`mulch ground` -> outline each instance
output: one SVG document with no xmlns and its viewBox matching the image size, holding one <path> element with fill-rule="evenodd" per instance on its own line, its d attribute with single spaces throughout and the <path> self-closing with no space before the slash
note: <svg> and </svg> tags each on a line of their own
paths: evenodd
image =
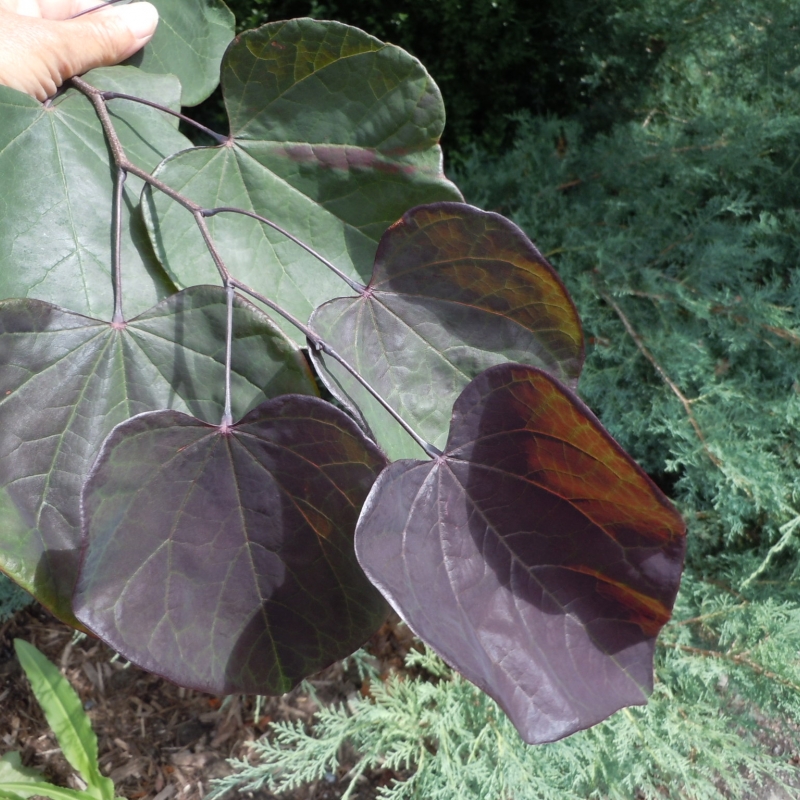
<svg viewBox="0 0 800 800">
<path fill-rule="evenodd" d="M 210 779 L 232 773 L 226 759 L 248 757 L 248 744 L 267 732 L 271 721 L 300 720 L 309 725 L 317 706 L 310 696 L 297 689 L 283 697 L 265 698 L 259 707 L 255 697 L 240 696 L 218 697 L 181 688 L 124 662 L 106 645 L 87 636 L 76 641 L 73 631 L 40 608 L 31 607 L 0 626 L 0 754 L 20 750 L 24 765 L 42 770 L 48 781 L 76 789 L 83 788 L 64 758 L 17 662 L 12 639 L 21 637 L 38 648 L 59 667 L 80 696 L 98 738 L 101 771 L 113 780 L 118 794 L 130 800 L 199 800 L 208 792 Z M 399 667 L 413 642 L 407 629 L 390 621 L 372 639 L 367 647 L 385 671 Z M 363 690 L 359 676 L 336 664 L 309 680 L 320 702 L 345 702 Z M 281 794 L 281 800 L 337 800 L 348 785 L 346 775 L 356 760 L 345 753 L 338 773 L 293 793 Z M 381 773 L 364 775 L 352 800 L 373 800 L 377 788 L 398 775 Z M 258 792 L 257 800 L 271 800 L 270 792 Z"/>
</svg>

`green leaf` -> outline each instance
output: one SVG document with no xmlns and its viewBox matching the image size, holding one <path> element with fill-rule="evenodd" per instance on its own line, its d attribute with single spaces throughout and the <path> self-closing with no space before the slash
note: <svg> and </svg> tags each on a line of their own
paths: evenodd
<svg viewBox="0 0 800 800">
<path fill-rule="evenodd" d="M 119 423 L 141 412 L 172 408 L 218 423 L 224 407 L 224 367 L 227 312 L 224 290 L 214 287 L 196 287 L 171 297 L 120 329 L 110 324 L 67 312 L 36 300 L 9 300 L 0 305 L 0 567 L 62 619 L 77 627 L 70 604 L 77 566 L 80 537 L 80 494 L 83 481 L 107 434 Z M 264 314 L 245 301 L 235 300 L 232 363 L 232 410 L 238 417 L 267 398 L 289 392 L 315 395 L 316 388 L 304 358 Z"/>
<path fill-rule="evenodd" d="M 33 297 L 100 318 L 111 318 L 113 311 L 113 284 L 111 279 L 112 173 L 108 148 L 95 112 L 87 97 L 71 89 L 48 106 L 8 87 L 0 87 L 0 232 L 0 298 Z M 143 182 L 131 177 L 125 187 L 122 257 L 126 278 L 125 301 L 129 316 L 142 312 L 175 290 L 154 257 L 136 209 Z M 110 107 L 121 139 L 131 160 L 144 169 L 152 169 L 165 156 L 191 145 L 178 131 L 175 120 L 156 110 L 130 101 L 114 100 Z M 98 88 L 138 95 L 178 109 L 180 88 L 174 76 L 151 76 L 126 66 L 92 71 L 84 78 Z"/>
<path fill-rule="evenodd" d="M 419 434 L 439 448 L 444 447 L 453 404 L 468 382 L 490 366 L 511 361 L 540 367 L 574 388 L 583 363 L 583 336 L 577 311 L 559 277 L 522 231 L 507 218 L 460 203 L 439 203 L 413 209 L 387 231 L 381 242 L 369 287 L 358 297 L 339 298 L 321 306 L 312 317 L 311 326 L 350 363 Z M 362 417 L 390 458 L 420 458 L 424 454 L 403 429 L 338 363 L 315 351 L 311 354 L 332 394 Z"/>
<path fill-rule="evenodd" d="M 327 258 L 349 276 L 364 283 L 369 277 L 379 238 L 409 207 L 438 200 L 461 200 L 459 191 L 444 175 L 438 140 L 444 125 L 444 110 L 439 90 L 417 60 L 395 46 L 385 44 L 352 27 L 332 22 L 298 20 L 270 24 L 239 36 L 227 51 L 222 68 L 222 83 L 231 126 L 232 141 L 220 147 L 196 149 L 168 159 L 157 171 L 157 177 L 205 207 L 236 206 L 269 218 Z M 207 220 L 230 271 L 302 320 L 307 320 L 315 306 L 344 292 L 345 284 L 322 264 L 283 235 L 241 215 L 220 214 Z M 162 194 L 147 190 L 143 204 L 149 231 L 162 263 L 179 286 L 216 281 L 216 270 L 191 216 Z M 285 329 L 300 342 L 296 330 Z"/>
<path fill-rule="evenodd" d="M 67 761 L 76 769 L 87 784 L 87 792 L 100 800 L 114 800 L 114 783 L 99 772 L 97 739 L 76 692 L 53 664 L 33 646 L 20 639 L 15 639 L 14 644 L 19 661 L 29 680 L 33 691 L 58 742 Z"/>
<path fill-rule="evenodd" d="M 224 51 L 234 35 L 235 17 L 222 0 L 149 0 L 158 8 L 160 20 L 154 37 L 145 47 L 125 63 L 138 67 L 148 73 L 171 74 L 178 76 L 182 86 L 181 105 L 194 106 L 207 98 L 219 83 L 219 66 Z"/>
<path fill-rule="evenodd" d="M 0 758 L 0 788 L 10 783 L 19 783 L 24 782 L 31 783 L 35 783 L 42 778 L 42 774 L 39 770 L 23 767 L 21 761 L 21 757 L 19 752 L 8 752 Z"/>
<path fill-rule="evenodd" d="M 41 796 L 56 800 L 88 800 L 96 796 L 89 793 L 60 787 L 44 782 L 38 782 L 34 784 L 12 782 L 6 785 L 0 786 L 0 797 L 4 800 L 24 800 L 24 798 Z"/>
</svg>

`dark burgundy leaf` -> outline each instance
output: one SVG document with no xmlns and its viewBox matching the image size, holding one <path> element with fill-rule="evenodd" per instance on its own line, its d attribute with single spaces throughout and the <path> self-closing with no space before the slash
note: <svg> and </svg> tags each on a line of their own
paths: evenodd
<svg viewBox="0 0 800 800">
<path fill-rule="evenodd" d="M 406 460 L 392 464 L 374 485 L 357 528 L 356 551 L 366 572 L 413 630 L 446 660 L 500 703 L 528 743 L 550 742 L 598 722 L 622 706 L 644 703 L 652 687 L 652 659 L 656 634 L 669 618 L 680 580 L 686 529 L 676 510 L 634 462 L 620 448 L 581 401 L 541 369 L 505 363 L 489 369 L 469 384 L 455 404 L 447 449 L 441 458 L 426 462 Z"/>
<path fill-rule="evenodd" d="M 352 538 L 361 505 L 386 460 L 345 414 L 317 398 L 290 394 L 262 404 L 229 429 L 208 425 L 177 411 L 144 413 L 116 427 L 105 443 L 83 493 L 84 551 L 73 606 L 78 619 L 132 662 L 185 686 L 216 693 L 244 692 L 276 695 L 360 646 L 383 621 L 387 606 L 356 563 Z"/>
</svg>

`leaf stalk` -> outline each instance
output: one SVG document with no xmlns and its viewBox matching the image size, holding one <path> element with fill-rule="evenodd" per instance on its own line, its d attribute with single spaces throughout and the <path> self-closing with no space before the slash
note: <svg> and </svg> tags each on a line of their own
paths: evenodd
<svg viewBox="0 0 800 800">
<path fill-rule="evenodd" d="M 228 143 L 228 137 L 214 131 L 202 124 L 179 112 L 177 112 L 164 105 L 139 97 L 123 93 L 111 91 L 101 92 L 104 101 L 116 99 L 120 99 L 138 103 L 158 110 L 164 113 L 171 115 L 201 131 L 222 145 Z"/>
<path fill-rule="evenodd" d="M 226 286 L 227 314 L 226 339 L 225 384 L 225 405 L 220 426 L 224 433 L 232 426 L 233 420 L 231 406 L 231 369 L 232 353 L 234 288 L 229 281 Z"/>
<path fill-rule="evenodd" d="M 114 283 L 114 311 L 112 319 L 112 325 L 118 327 L 123 326 L 125 322 L 122 304 L 122 278 L 121 259 L 122 225 L 122 214 L 123 194 L 127 173 L 124 168 L 119 167 L 116 174 L 115 183 L 114 212 L 114 242 L 113 261 Z"/>
</svg>

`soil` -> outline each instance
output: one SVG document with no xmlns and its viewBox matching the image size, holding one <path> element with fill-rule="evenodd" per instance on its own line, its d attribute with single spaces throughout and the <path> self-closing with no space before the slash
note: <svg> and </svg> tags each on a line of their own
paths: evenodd
<svg viewBox="0 0 800 800">
<path fill-rule="evenodd" d="M 39 607 L 30 607 L 0 626 L 0 754 L 20 750 L 24 765 L 42 770 L 49 782 L 77 789 L 84 788 L 63 756 L 13 652 L 13 638 L 22 638 L 34 645 L 59 667 L 77 692 L 97 734 L 101 771 L 113 780 L 118 795 L 133 800 L 200 800 L 208 792 L 210 780 L 233 772 L 226 759 L 248 757 L 248 744 L 266 733 L 270 721 L 297 720 L 309 724 L 318 706 L 309 694 L 297 689 L 282 697 L 264 698 L 260 706 L 253 696 L 218 697 L 178 687 L 120 660 L 106 644 L 88 637 L 76 639 L 75 632 Z M 407 629 L 390 620 L 370 641 L 367 648 L 384 670 L 402 669 L 403 657 L 414 643 Z M 357 674 L 336 664 L 308 680 L 320 702 L 345 702 L 368 687 L 362 686 Z M 294 792 L 280 795 L 281 800 L 338 800 L 349 784 L 346 775 L 356 761 L 352 754 L 343 753 L 338 772 Z M 384 771 L 362 776 L 352 800 L 373 800 L 378 787 L 403 776 Z M 271 800 L 275 796 L 266 791 L 250 794 L 257 800 Z"/>
</svg>

